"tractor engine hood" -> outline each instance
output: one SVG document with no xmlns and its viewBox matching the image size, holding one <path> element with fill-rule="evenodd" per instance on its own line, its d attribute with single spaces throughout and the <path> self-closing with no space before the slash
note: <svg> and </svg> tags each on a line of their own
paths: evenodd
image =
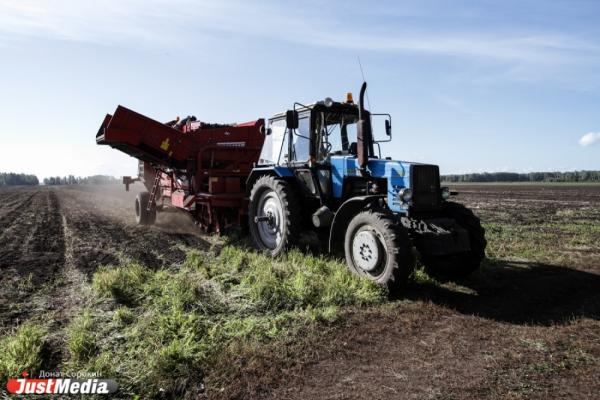
<svg viewBox="0 0 600 400">
<path fill-rule="evenodd" d="M 388 206 L 392 211 L 405 213 L 408 212 L 409 204 L 401 202 L 398 195 L 401 188 L 410 188 L 414 191 L 424 189 L 434 192 L 439 190 L 439 170 L 438 166 L 414 162 L 395 160 L 369 158 L 366 165 L 366 171 L 371 178 L 383 178 L 387 179 L 387 185 L 386 194 Z M 331 156 L 333 192 L 334 198 L 342 198 L 342 192 L 345 177 L 363 177 L 357 156 Z M 416 183 L 424 187 L 413 187 L 414 180 L 410 173 L 417 173 L 421 176 L 425 176 L 426 179 L 421 179 Z"/>
</svg>

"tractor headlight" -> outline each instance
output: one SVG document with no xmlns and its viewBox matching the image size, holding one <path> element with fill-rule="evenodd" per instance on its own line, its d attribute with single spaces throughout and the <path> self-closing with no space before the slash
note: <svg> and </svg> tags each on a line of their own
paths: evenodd
<svg viewBox="0 0 600 400">
<path fill-rule="evenodd" d="M 450 198 L 451 193 L 449 187 L 442 187 L 441 190 L 441 195 L 444 200 L 446 200 Z"/>
<path fill-rule="evenodd" d="M 410 202 L 412 198 L 412 190 L 409 188 L 403 188 L 398 192 L 398 196 L 400 199 L 401 200 L 406 203 Z"/>
</svg>

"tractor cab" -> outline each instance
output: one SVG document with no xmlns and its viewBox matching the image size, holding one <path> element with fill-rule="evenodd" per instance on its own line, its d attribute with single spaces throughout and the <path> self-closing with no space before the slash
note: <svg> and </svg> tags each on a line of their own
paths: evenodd
<svg viewBox="0 0 600 400">
<path fill-rule="evenodd" d="M 267 135 L 259 161 L 261 165 L 309 166 L 328 163 L 331 155 L 356 155 L 357 125 L 359 116 L 357 106 L 352 103 L 333 102 L 330 98 L 323 101 L 308 105 L 296 104 L 293 110 L 275 115 L 268 120 Z"/>
<path fill-rule="evenodd" d="M 385 183 L 383 179 L 370 177 L 367 169 L 369 160 L 382 159 L 379 143 L 391 141 L 391 117 L 387 114 L 372 114 L 355 104 L 351 93 L 347 93 L 346 102 L 335 102 L 330 98 L 308 105 L 296 103 L 292 109 L 274 116 L 268 120 L 265 140 L 256 171 L 274 169 L 279 175 L 293 177 L 297 180 L 298 190 L 304 195 L 311 206 L 325 206 L 334 211 L 348 198 L 361 194 L 385 193 Z M 366 167 L 362 172 L 359 166 L 359 143 L 361 143 L 362 156 L 367 160 Z M 376 141 L 371 133 L 371 125 L 378 125 L 382 139 Z M 360 136 L 361 117 L 368 121 L 362 129 L 362 140 Z M 365 180 L 373 181 L 368 186 Z"/>
</svg>

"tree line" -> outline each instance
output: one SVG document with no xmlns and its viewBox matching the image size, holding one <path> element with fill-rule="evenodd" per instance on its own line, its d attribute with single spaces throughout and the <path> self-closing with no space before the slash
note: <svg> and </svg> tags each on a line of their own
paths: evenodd
<svg viewBox="0 0 600 400">
<path fill-rule="evenodd" d="M 60 177 L 61 176 L 52 177 L 48 177 L 43 180 L 44 185 L 68 185 L 91 184 L 110 184 L 121 183 L 121 180 L 112 176 L 102 175 L 96 175 L 85 177 L 76 177 L 72 175 Z"/>
<path fill-rule="evenodd" d="M 0 186 L 28 185 L 38 185 L 39 183 L 37 176 L 28 174 L 19 173 L 15 173 L 9 172 L 11 173 L 0 173 Z"/>
<path fill-rule="evenodd" d="M 106 175 L 96 175 L 84 177 L 77 177 L 73 175 L 66 176 L 62 176 L 48 177 L 43 179 L 43 185 L 67 185 L 90 184 L 106 184 L 121 183 L 121 179 Z M 34 185 L 39 185 L 40 183 L 36 175 L 19 173 L 2 173 L 0 175 L 0 186 Z"/>
<path fill-rule="evenodd" d="M 442 175 L 441 180 L 445 182 L 600 182 L 600 171 L 583 170 L 581 171 L 559 172 L 541 172 L 519 173 L 505 172 L 460 174 Z"/>
<path fill-rule="evenodd" d="M 458 174 L 442 175 L 441 180 L 445 182 L 600 182 L 600 171 L 583 170 L 581 171 L 559 172 L 539 172 L 521 173 L 503 172 Z M 44 178 L 43 185 L 67 185 L 90 184 L 109 184 L 120 183 L 121 180 L 112 176 L 102 175 L 96 175 L 85 177 L 75 177 L 74 175 L 62 176 Z M 0 186 L 27 185 L 39 185 L 39 180 L 34 174 L 12 173 L 0 173 Z"/>
</svg>

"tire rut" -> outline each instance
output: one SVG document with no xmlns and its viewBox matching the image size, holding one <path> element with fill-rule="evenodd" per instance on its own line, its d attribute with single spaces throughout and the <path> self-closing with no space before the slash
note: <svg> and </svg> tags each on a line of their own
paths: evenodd
<svg viewBox="0 0 600 400">
<path fill-rule="evenodd" d="M 2 273 L 0 284 L 5 288 L 0 293 L 0 327 L 5 328 L 33 315 L 42 316 L 54 308 L 52 300 L 48 294 L 55 283 L 64 262 L 64 244 L 59 201 L 54 191 L 36 188 L 34 193 L 23 192 L 23 206 L 15 211 L 0 238 L 0 269 Z"/>
<path fill-rule="evenodd" d="M 5 204 L 4 206 L 0 211 L 0 229 L 3 233 L 0 233 L 0 243 L 9 232 L 10 229 L 15 222 L 23 213 L 28 211 L 32 205 L 33 199 L 40 193 L 34 193 L 32 194 L 26 195 L 24 199 L 21 199 L 12 201 L 10 205 Z"/>
</svg>

